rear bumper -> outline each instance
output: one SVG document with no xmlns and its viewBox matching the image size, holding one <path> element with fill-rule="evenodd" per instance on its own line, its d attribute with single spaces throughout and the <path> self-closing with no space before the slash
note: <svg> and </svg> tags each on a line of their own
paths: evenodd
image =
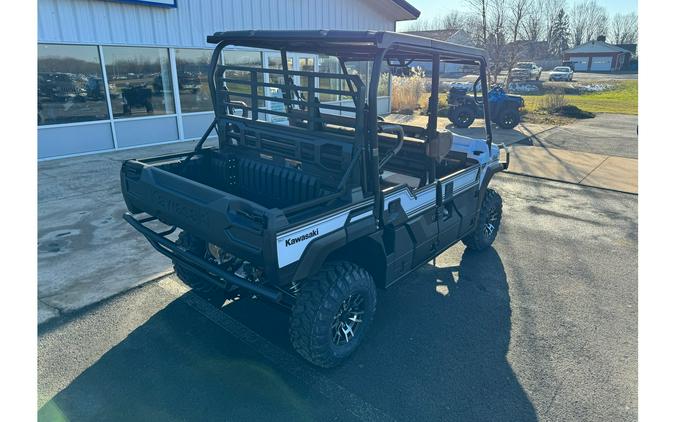
<svg viewBox="0 0 675 422">
<path fill-rule="evenodd" d="M 218 287 L 225 288 L 227 283 L 234 285 L 275 302 L 281 301 L 283 295 L 280 291 L 257 284 L 228 272 L 209 262 L 203 259 L 191 254 L 166 237 L 175 231 L 176 227 L 174 226 L 162 232 L 157 232 L 147 227 L 145 223 L 157 220 L 156 216 L 138 219 L 129 213 L 125 213 L 123 217 L 128 223 L 143 235 L 156 250 L 174 261 L 179 262 L 193 272 L 201 276 Z"/>
</svg>

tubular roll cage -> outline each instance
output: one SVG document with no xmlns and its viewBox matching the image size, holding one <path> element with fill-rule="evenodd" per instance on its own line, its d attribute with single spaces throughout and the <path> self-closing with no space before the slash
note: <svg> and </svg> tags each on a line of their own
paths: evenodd
<svg viewBox="0 0 675 422">
<path fill-rule="evenodd" d="M 261 113 L 289 117 L 292 105 L 306 107 L 307 125 L 310 129 L 317 123 L 322 123 L 316 112 L 323 108 L 355 113 L 354 134 L 355 147 L 352 151 L 352 159 L 338 187 L 338 192 L 319 199 L 321 201 L 334 199 L 344 191 L 347 181 L 362 155 L 367 176 L 362 182 L 364 193 L 372 193 L 374 201 L 374 215 L 378 224 L 382 225 L 383 201 L 379 178 L 380 166 L 378 129 L 377 96 L 382 62 L 386 60 L 390 64 L 396 61 L 401 65 L 409 64 L 413 61 L 432 61 L 431 90 L 429 104 L 429 116 L 426 132 L 427 143 L 437 137 L 438 103 L 441 62 L 474 65 L 479 67 L 486 140 L 490 151 L 492 143 L 491 119 L 488 103 L 487 62 L 483 50 L 401 33 L 365 31 L 321 31 L 240 31 L 218 32 L 206 38 L 208 42 L 216 44 L 210 64 L 208 81 L 216 117 L 188 159 L 201 148 L 208 135 L 217 125 L 219 113 L 226 112 L 229 118 L 234 115 L 234 108 L 241 108 L 245 118 L 251 110 L 251 120 L 256 121 Z M 252 47 L 280 51 L 282 70 L 219 65 L 222 50 L 228 46 Z M 330 55 L 338 58 L 343 74 L 296 71 L 288 70 L 287 55 L 288 51 L 301 53 Z M 359 77 L 348 75 L 345 64 L 349 61 L 373 61 L 368 90 L 369 101 L 367 106 L 359 88 L 364 87 Z M 226 90 L 223 97 L 216 84 L 219 78 L 226 82 L 250 85 L 251 94 L 233 93 L 229 95 L 250 98 L 250 106 L 241 101 L 231 101 Z M 351 96 L 354 101 L 354 107 L 316 103 L 313 93 L 324 93 Z M 314 80 L 323 76 L 347 81 L 348 91 L 318 88 Z M 286 113 L 257 106 L 259 100 L 284 102 Z M 267 87 L 283 89 L 283 99 L 258 94 L 258 87 Z M 284 84 L 258 81 L 258 72 L 277 75 L 284 78 Z M 250 72 L 249 80 L 222 78 L 226 70 Z M 428 182 L 436 181 L 436 160 L 429 158 Z M 292 83 L 292 76 L 308 77 L 308 86 L 300 88 Z M 292 90 L 299 97 L 298 90 L 308 92 L 307 101 L 292 100 Z M 361 114 L 362 109 L 366 113 L 365 120 Z M 245 136 L 240 126 L 240 136 Z"/>
</svg>

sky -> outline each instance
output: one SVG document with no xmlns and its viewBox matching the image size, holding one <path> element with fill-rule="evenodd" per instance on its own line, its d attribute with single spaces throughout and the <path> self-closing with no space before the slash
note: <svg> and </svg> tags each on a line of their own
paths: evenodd
<svg viewBox="0 0 675 422">
<path fill-rule="evenodd" d="M 437 16 L 442 16 L 451 10 L 455 10 L 462 11 L 465 7 L 463 0 L 406 0 L 416 8 L 421 11 L 420 20 L 427 20 L 432 19 Z M 596 0 L 598 4 L 605 8 L 610 16 L 618 12 L 621 13 L 637 12 L 637 0 Z M 406 28 L 406 22 L 402 22 L 398 28 Z M 569 4 L 573 4 L 576 0 L 568 0 Z"/>
</svg>

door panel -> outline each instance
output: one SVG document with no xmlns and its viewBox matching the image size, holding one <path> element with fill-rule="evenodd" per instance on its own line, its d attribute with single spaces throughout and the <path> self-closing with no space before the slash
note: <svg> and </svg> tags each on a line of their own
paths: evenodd
<svg viewBox="0 0 675 422">
<path fill-rule="evenodd" d="M 427 261 L 438 252 L 438 227 L 436 215 L 437 210 L 435 206 L 435 185 L 428 185 L 419 189 L 413 189 L 404 185 L 400 185 L 384 192 L 384 220 L 387 227 L 385 235 L 387 244 L 391 245 L 388 254 L 392 259 L 390 263 L 396 267 L 395 273 L 400 273 L 403 267 L 410 268 Z M 404 266 L 399 269 L 398 265 Z"/>
<path fill-rule="evenodd" d="M 435 255 L 438 249 L 438 226 L 436 221 L 435 208 L 433 208 L 412 219 L 406 224 L 414 242 L 413 266 L 418 265 L 428 260 Z"/>
<path fill-rule="evenodd" d="M 591 64 L 591 71 L 611 71 L 612 56 L 607 56 L 605 57 L 593 57 Z"/>
<path fill-rule="evenodd" d="M 588 71 L 589 57 L 572 57 L 574 58 L 569 59 L 575 63 L 575 71 L 579 71 L 583 72 Z"/>
</svg>

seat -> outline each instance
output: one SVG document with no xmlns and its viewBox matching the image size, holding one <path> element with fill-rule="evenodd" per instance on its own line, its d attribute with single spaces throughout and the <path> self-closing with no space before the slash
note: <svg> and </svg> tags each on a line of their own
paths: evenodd
<svg viewBox="0 0 675 422">
<path fill-rule="evenodd" d="M 307 201 L 320 196 L 325 192 L 318 179 L 299 170 L 281 165 L 264 159 L 236 158 L 232 155 L 225 155 L 219 154 L 211 157 L 210 168 L 211 180 L 220 180 L 216 187 L 238 195 L 267 207 L 277 207 L 281 208 Z"/>
<path fill-rule="evenodd" d="M 315 199 L 321 195 L 321 187 L 317 178 L 306 174 L 301 171 L 288 167 L 284 167 L 261 160 L 240 159 L 238 163 L 238 188 L 245 193 L 246 197 L 268 207 L 277 207 L 281 208 Z"/>
</svg>

